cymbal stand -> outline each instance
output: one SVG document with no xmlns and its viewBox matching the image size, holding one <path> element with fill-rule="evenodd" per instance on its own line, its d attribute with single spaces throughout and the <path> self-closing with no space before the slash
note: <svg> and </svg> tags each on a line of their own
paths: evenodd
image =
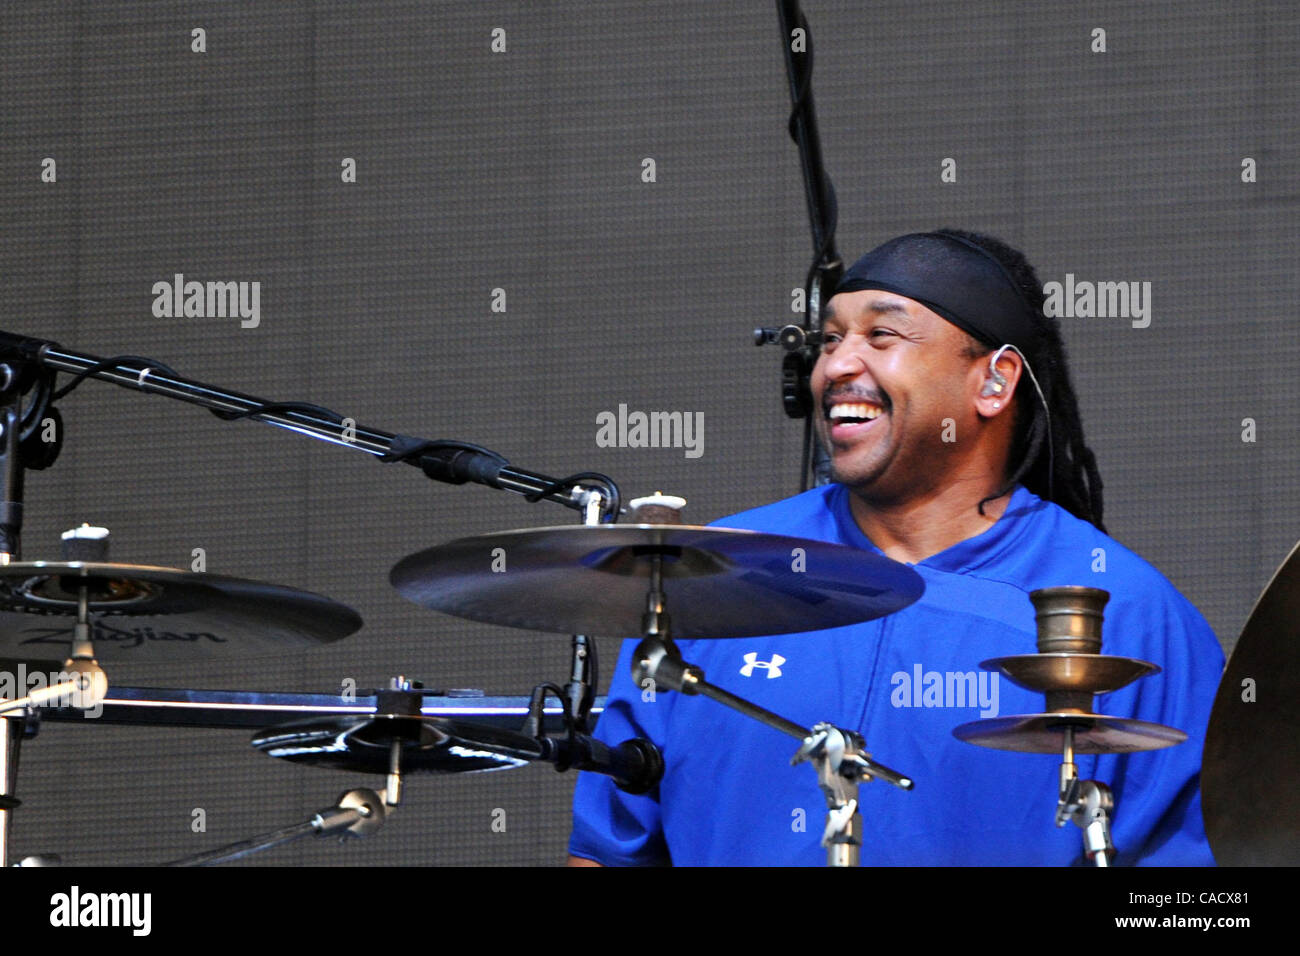
<svg viewBox="0 0 1300 956">
<path fill-rule="evenodd" d="M 388 766 L 383 795 L 371 789 L 357 789 L 345 792 L 335 806 L 317 812 L 308 821 L 165 864 L 169 866 L 207 866 L 231 861 L 311 835 L 321 836 L 342 831 L 341 842 L 350 834 L 359 837 L 369 835 L 383 825 L 390 811 L 401 803 L 403 784 L 401 761 L 404 744 L 418 735 L 418 727 L 403 721 L 393 721 L 391 727 L 385 728 L 388 738 Z M 376 692 L 376 716 L 420 718 L 423 694 L 419 684 L 400 675 L 391 679 L 388 687 Z"/>
<path fill-rule="evenodd" d="M 1085 858 L 1098 867 L 1110 867 L 1116 854 L 1109 829 L 1116 802 L 1109 786 L 1095 780 L 1080 780 L 1074 758 L 1079 730 L 1085 733 L 1099 721 L 1112 719 L 1094 713 L 1094 696 L 1112 692 L 1159 669 L 1153 663 L 1101 654 L 1104 608 L 1110 597 L 1106 590 L 1079 586 L 1060 586 L 1033 590 L 1029 596 L 1036 612 L 1037 654 L 1008 656 L 981 662 L 983 668 L 1001 672 L 1021 688 L 1045 694 L 1045 714 L 1034 717 L 1048 719 L 1047 730 L 1063 734 L 1055 824 L 1059 828 L 1072 821 L 1081 829 Z M 954 732 L 973 743 L 994 747 L 989 741 L 963 737 L 963 732 L 978 730 L 979 720 L 960 727 Z M 1035 745 L 1016 749 L 1028 752 L 1055 752 L 1055 747 Z M 1118 752 L 1094 741 L 1087 753 Z M 1155 746 L 1168 746 L 1168 738 Z"/>
<path fill-rule="evenodd" d="M 811 760 L 818 774 L 818 783 L 827 801 L 828 814 L 821 845 L 828 850 L 828 867 L 859 866 L 862 827 L 857 794 L 858 783 L 872 780 L 872 771 L 863 749 L 865 742 L 860 735 L 823 722 L 814 726 L 798 752 L 791 760 L 792 765 Z"/>
<path fill-rule="evenodd" d="M 1103 610 L 1110 594 L 1102 589 L 1075 587 L 1058 587 L 1036 590 L 1029 595 L 1036 609 L 1037 647 L 1040 654 L 1099 654 L 1102 643 Z M 1079 780 L 1074 760 L 1075 728 L 1068 723 L 1064 723 L 1056 821 L 1057 828 L 1072 820 L 1082 831 L 1085 856 L 1099 867 L 1108 867 L 1116 852 L 1110 838 L 1109 819 L 1114 807 L 1113 793 L 1105 784 L 1090 780 Z M 1094 693 L 1105 688 L 1086 685 L 1063 686 L 1059 683 L 1049 682 L 1044 686 L 1033 687 L 1045 693 L 1045 704 L 1048 712 L 1076 712 L 1086 715 L 1092 711 Z"/>
<path fill-rule="evenodd" d="M 385 823 L 387 813 L 385 802 L 379 793 L 368 789 L 354 789 L 344 793 L 335 805 L 318 811 L 307 821 L 202 853 L 172 861 L 163 865 L 174 867 L 210 866 L 239 859 L 267 849 L 286 844 L 308 835 L 323 836 L 341 832 L 340 842 L 344 842 L 349 834 L 359 837 L 372 833 Z"/>
<path fill-rule="evenodd" d="M 15 353 L 0 361 L 0 566 L 21 560 L 24 482 L 25 470 L 44 470 L 57 459 L 63 440 L 61 417 L 54 405 L 54 373 L 42 369 L 28 355 Z M 60 680 L 29 695 L 13 700 L 0 700 L 0 867 L 8 867 L 13 811 L 21 802 L 13 796 L 22 737 L 35 735 L 40 723 L 30 708 L 49 701 L 70 696 L 73 706 L 91 709 L 103 696 L 107 684 L 90 647 L 86 587 L 80 588 L 78 623 L 71 654 L 64 666 L 70 681 Z M 31 396 L 24 409 L 24 396 Z"/>
<path fill-rule="evenodd" d="M 791 763 L 812 762 L 818 773 L 819 784 L 828 802 L 828 818 L 823 840 L 829 866 L 850 866 L 858 864 L 861 839 L 861 820 L 857 795 L 858 784 L 876 777 L 907 791 L 913 788 L 913 780 L 869 758 L 860 735 L 822 722 L 810 730 L 706 681 L 702 668 L 685 662 L 670 635 L 671 623 L 662 586 L 663 551 L 650 553 L 650 579 L 646 611 L 642 619 L 643 638 L 633 657 L 632 676 L 638 687 L 650 687 L 706 697 L 801 741 L 801 746 Z"/>
<path fill-rule="evenodd" d="M 23 470 L 20 445 L 22 393 L 19 387 L 17 370 L 6 364 L 0 367 L 3 390 L 0 395 L 0 427 L 4 431 L 0 436 L 0 467 L 3 478 L 3 499 L 0 503 L 0 563 L 7 564 L 20 558 L 22 514 Z M 8 867 L 13 811 L 20 803 L 13 795 L 21 742 L 26 722 L 25 709 L 0 718 L 0 867 Z"/>
<path fill-rule="evenodd" d="M 376 713 L 382 715 L 399 715 L 416 718 L 420 718 L 423 698 L 422 685 L 407 679 L 403 674 L 391 679 L 388 689 L 378 691 L 376 695 Z M 385 806 L 396 807 L 401 802 L 403 782 L 401 760 L 404 743 L 418 736 L 418 728 L 399 725 L 394 726 L 389 744 L 389 755 L 384 800 Z"/>
<path fill-rule="evenodd" d="M 1075 823 L 1082 831 L 1085 856 L 1098 867 L 1109 867 L 1116 853 L 1110 837 L 1110 814 L 1114 807 L 1113 795 L 1109 787 L 1097 781 L 1079 779 L 1074 761 L 1074 727 L 1065 726 L 1064 731 L 1063 754 L 1060 772 L 1060 786 L 1055 825 L 1062 827 L 1067 821 Z"/>
</svg>

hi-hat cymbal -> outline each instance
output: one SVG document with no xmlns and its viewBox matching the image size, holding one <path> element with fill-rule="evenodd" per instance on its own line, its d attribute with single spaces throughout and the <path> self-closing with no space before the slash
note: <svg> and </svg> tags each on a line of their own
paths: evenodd
<svg viewBox="0 0 1300 956">
<path fill-rule="evenodd" d="M 115 563 L 35 561 L 0 565 L 0 653 L 12 657 L 66 657 L 73 636 L 81 585 L 86 586 L 92 639 L 97 659 L 103 663 L 137 659 L 158 662 L 271 654 L 339 640 L 361 628 L 361 617 L 350 608 L 311 592 L 209 573 Z"/>
<path fill-rule="evenodd" d="M 524 735 L 483 725 L 444 718 L 396 714 L 379 714 L 370 716 L 328 717 L 290 723 L 261 730 L 252 739 L 252 746 L 271 756 L 311 765 L 355 772 L 385 774 L 389 772 L 392 741 L 401 740 L 400 766 L 402 773 L 467 773 L 507 769 L 522 766 L 541 757 L 539 743 Z"/>
<path fill-rule="evenodd" d="M 1137 659 L 1099 654 L 1050 652 L 994 658 L 980 663 L 982 669 L 999 672 L 1021 687 L 1038 692 L 1069 691 L 1096 695 L 1113 692 L 1137 679 L 1161 671 L 1157 665 Z"/>
<path fill-rule="evenodd" d="M 1205 827 L 1215 859 L 1222 866 L 1280 866 L 1300 864 L 1300 700 L 1300 562 L 1300 547 L 1298 543 L 1275 573 L 1255 604 L 1229 659 L 1219 685 L 1206 734 L 1201 775 L 1202 809 Z"/>
<path fill-rule="evenodd" d="M 1188 737 L 1183 731 L 1140 720 L 1093 714 L 1060 712 L 1034 715 L 1017 715 L 977 720 L 958 726 L 952 733 L 960 740 L 988 748 L 1014 752 L 1058 754 L 1062 753 L 1065 727 L 1074 727 L 1074 753 L 1081 754 L 1123 753 L 1160 749 L 1181 743 Z"/>
<path fill-rule="evenodd" d="M 921 577 L 907 566 L 870 552 L 835 544 L 735 529 L 673 525 L 598 525 L 518 530 L 459 539 L 406 557 L 393 568 L 389 579 L 401 594 L 426 607 L 473 620 L 535 630 L 626 637 L 641 633 L 653 560 L 659 555 L 672 636 L 680 638 L 726 638 L 821 630 L 870 620 L 898 611 L 918 599 L 925 589 Z"/>
</svg>

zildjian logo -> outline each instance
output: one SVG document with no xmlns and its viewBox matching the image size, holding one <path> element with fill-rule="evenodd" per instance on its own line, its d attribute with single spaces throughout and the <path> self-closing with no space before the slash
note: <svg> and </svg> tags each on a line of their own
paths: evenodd
<svg viewBox="0 0 1300 956">
<path fill-rule="evenodd" d="M 166 641 L 197 642 L 204 638 L 217 643 L 225 643 L 226 639 L 208 632 L 195 632 L 179 633 L 168 631 L 155 631 L 152 627 L 142 626 L 129 629 L 114 628 L 100 619 L 92 623 L 91 639 L 93 643 L 109 642 L 116 646 L 128 649 L 136 648 L 146 641 Z M 34 635 L 22 641 L 21 645 L 46 644 L 66 645 L 74 632 L 74 628 L 62 627 L 31 629 L 25 632 Z"/>
</svg>

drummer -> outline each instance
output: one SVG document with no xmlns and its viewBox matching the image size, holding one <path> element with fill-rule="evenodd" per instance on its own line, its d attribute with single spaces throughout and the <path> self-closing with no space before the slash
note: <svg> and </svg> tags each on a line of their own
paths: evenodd
<svg viewBox="0 0 1300 956">
<path fill-rule="evenodd" d="M 1188 741 L 1165 750 L 1078 757 L 1079 776 L 1108 784 L 1116 796 L 1112 830 L 1118 864 L 1212 865 L 1201 818 L 1198 778 L 1204 734 L 1224 659 L 1219 643 L 1203 617 L 1154 567 L 1104 533 L 1101 478 L 1085 438 L 1057 321 L 1044 315 L 1042 284 L 1022 253 L 987 235 L 951 230 L 897 237 L 870 252 L 848 270 L 828 304 L 823 346 L 812 377 L 817 434 L 831 457 L 833 484 L 717 522 L 724 526 L 837 542 L 911 564 L 927 583 L 921 600 L 896 614 L 850 627 L 756 639 L 680 642 L 684 658 L 703 667 L 710 681 L 806 726 L 823 720 L 861 733 L 875 758 L 915 779 L 911 793 L 870 782 L 858 790 L 864 827 L 861 860 L 868 865 L 1070 865 L 1083 861 L 1079 832 L 1054 826 L 1059 756 L 992 751 L 957 741 L 951 730 L 970 719 L 1041 712 L 1044 699 L 978 667 L 982 659 L 1034 652 L 1036 629 L 1029 591 L 1064 584 L 1102 588 L 1109 593 L 1101 652 L 1155 662 L 1163 670 L 1097 700 L 1096 712 L 1160 723 L 1187 732 Z M 633 686 L 629 640 L 616 667 L 598 735 L 609 743 L 645 736 L 660 746 L 667 764 L 661 785 L 644 797 L 622 793 L 609 778 L 584 772 L 575 789 L 570 863 L 577 865 L 822 865 L 825 804 L 809 766 L 790 767 L 791 739 L 706 699 Z"/>
</svg>

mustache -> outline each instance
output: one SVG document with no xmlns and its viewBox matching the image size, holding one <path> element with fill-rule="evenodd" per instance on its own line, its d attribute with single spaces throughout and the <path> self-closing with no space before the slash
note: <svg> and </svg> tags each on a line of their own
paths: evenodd
<svg viewBox="0 0 1300 956">
<path fill-rule="evenodd" d="M 878 405 L 886 412 L 890 410 L 891 404 L 887 395 L 878 389 L 867 388 L 851 384 L 847 384 L 826 390 L 822 396 L 823 409 L 828 410 L 831 403 L 837 400 L 859 400 Z"/>
</svg>

